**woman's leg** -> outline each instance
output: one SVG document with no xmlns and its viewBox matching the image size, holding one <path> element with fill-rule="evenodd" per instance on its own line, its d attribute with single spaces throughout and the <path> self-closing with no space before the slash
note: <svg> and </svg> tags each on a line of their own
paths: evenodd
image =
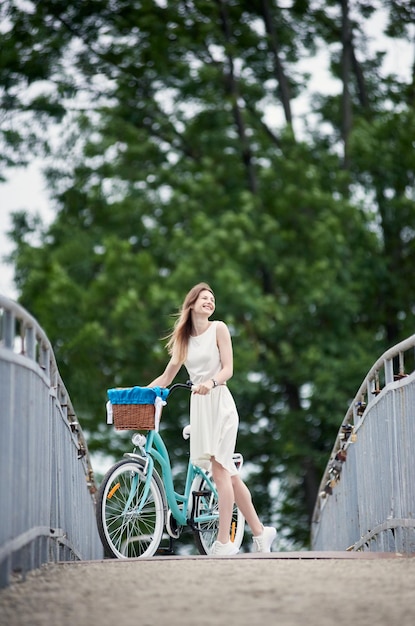
<svg viewBox="0 0 415 626">
<path fill-rule="evenodd" d="M 276 530 L 272 527 L 264 527 L 261 523 L 254 507 L 249 489 L 242 480 L 239 475 L 232 476 L 225 468 L 212 457 L 212 473 L 218 493 L 219 519 L 219 525 L 216 546 L 218 541 L 221 544 L 230 544 L 230 531 L 234 502 L 238 507 L 244 516 L 246 521 L 250 527 L 253 535 L 254 551 L 261 552 L 270 552 L 272 544 L 276 537 Z"/>
<path fill-rule="evenodd" d="M 263 527 L 260 521 L 252 501 L 252 497 L 248 488 L 238 474 L 231 477 L 235 502 L 244 516 L 246 521 L 250 527 L 253 535 L 256 536 L 260 535 L 263 531 Z"/>
<path fill-rule="evenodd" d="M 230 538 L 230 532 L 234 502 L 234 490 L 231 476 L 228 470 L 227 470 L 212 456 L 212 474 L 218 493 L 219 519 L 219 526 L 217 539 L 220 543 L 225 544 L 229 542 Z"/>
<path fill-rule="evenodd" d="M 271 547 L 277 535 L 275 528 L 269 526 L 265 527 L 261 524 L 253 504 L 251 495 L 249 489 L 238 475 L 232 477 L 232 481 L 234 492 L 235 501 L 238 507 L 241 511 L 251 529 L 253 536 L 254 551 L 267 553 L 271 551 Z"/>
</svg>

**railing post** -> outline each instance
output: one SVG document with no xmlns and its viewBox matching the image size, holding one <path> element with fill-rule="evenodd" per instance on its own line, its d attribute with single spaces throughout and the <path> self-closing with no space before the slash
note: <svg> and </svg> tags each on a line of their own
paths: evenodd
<svg viewBox="0 0 415 626">
<path fill-rule="evenodd" d="M 7 348 L 12 349 L 14 344 L 15 334 L 15 317 L 12 311 L 5 309 L 4 312 L 3 319 L 4 323 L 3 330 L 3 334 L 4 346 Z"/>
<path fill-rule="evenodd" d="M 393 359 L 385 359 L 384 363 L 385 377 L 385 384 L 387 385 L 393 382 L 394 378 L 393 367 Z"/>
<path fill-rule="evenodd" d="M 25 343 L 25 348 L 27 357 L 32 360 L 36 360 L 36 339 L 35 330 L 33 326 L 25 327 L 25 337 L 24 335 Z"/>
</svg>

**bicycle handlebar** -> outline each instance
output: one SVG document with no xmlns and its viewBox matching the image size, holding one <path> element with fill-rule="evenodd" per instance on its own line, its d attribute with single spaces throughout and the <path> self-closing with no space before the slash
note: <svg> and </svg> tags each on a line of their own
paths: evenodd
<svg viewBox="0 0 415 626">
<path fill-rule="evenodd" d="M 179 388 L 184 388 L 189 390 L 190 392 L 192 389 L 193 385 L 192 381 L 189 380 L 185 382 L 187 383 L 176 383 L 169 388 L 169 395 L 174 391 Z"/>
</svg>

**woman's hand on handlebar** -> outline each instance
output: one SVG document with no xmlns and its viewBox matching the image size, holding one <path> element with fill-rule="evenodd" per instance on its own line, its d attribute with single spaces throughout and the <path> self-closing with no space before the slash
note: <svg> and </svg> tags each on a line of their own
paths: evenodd
<svg viewBox="0 0 415 626">
<path fill-rule="evenodd" d="M 192 390 L 193 393 L 201 395 L 207 395 L 211 391 L 214 386 L 213 380 L 207 380 L 197 385 L 193 385 Z"/>
</svg>

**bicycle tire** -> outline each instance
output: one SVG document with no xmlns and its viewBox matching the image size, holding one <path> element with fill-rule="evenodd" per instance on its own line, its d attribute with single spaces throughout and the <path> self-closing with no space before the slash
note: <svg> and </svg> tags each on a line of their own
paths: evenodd
<svg viewBox="0 0 415 626">
<path fill-rule="evenodd" d="M 146 481 L 146 477 L 144 473 L 145 461 L 140 459 L 126 459 L 115 464 L 105 475 L 98 492 L 96 512 L 98 531 L 107 556 L 123 559 L 150 557 L 156 552 L 162 540 L 166 510 L 163 486 L 160 477 L 154 469 L 150 482 L 150 486 L 145 503 L 141 502 Z M 139 505 L 141 509 L 137 512 Z"/>
<path fill-rule="evenodd" d="M 194 501 L 194 518 L 192 524 L 193 533 L 196 546 L 200 554 L 204 555 L 209 554 L 210 549 L 217 538 L 219 522 L 218 516 L 213 520 L 209 520 L 202 522 L 197 521 L 198 516 L 205 514 L 218 513 L 218 499 L 203 476 L 199 476 L 193 481 L 192 490 L 193 494 L 205 494 L 203 495 L 193 495 Z M 239 509 L 234 505 L 230 530 L 230 536 L 236 546 L 240 548 L 243 540 L 245 527 L 245 518 Z M 209 479 L 213 481 L 212 477 L 209 474 Z"/>
</svg>

